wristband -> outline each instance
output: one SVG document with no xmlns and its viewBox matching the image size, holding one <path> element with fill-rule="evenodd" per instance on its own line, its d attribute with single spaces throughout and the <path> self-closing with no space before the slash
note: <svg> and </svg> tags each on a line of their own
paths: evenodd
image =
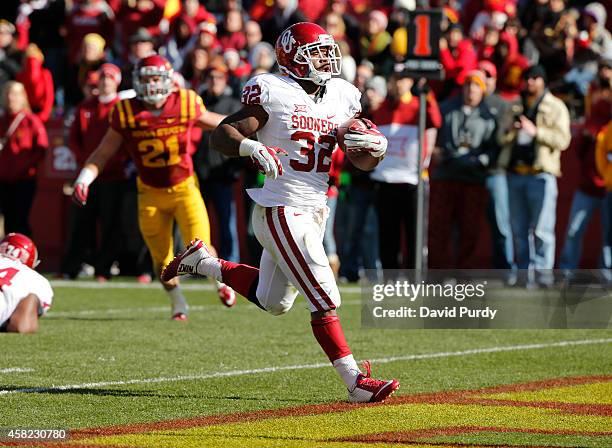
<svg viewBox="0 0 612 448">
<path fill-rule="evenodd" d="M 96 175 L 92 169 L 85 167 L 83 168 L 82 168 L 76 180 L 75 179 L 75 184 L 84 184 L 82 185 L 89 186 L 96 179 Z"/>
<path fill-rule="evenodd" d="M 241 141 L 239 148 L 239 155 L 243 157 L 250 157 L 256 150 L 260 149 L 262 145 L 260 142 L 246 138 Z"/>
</svg>

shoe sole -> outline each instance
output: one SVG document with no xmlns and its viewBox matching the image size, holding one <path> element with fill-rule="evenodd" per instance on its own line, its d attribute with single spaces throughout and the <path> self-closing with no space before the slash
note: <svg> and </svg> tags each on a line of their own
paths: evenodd
<svg viewBox="0 0 612 448">
<path fill-rule="evenodd" d="M 236 302 L 235 298 L 233 301 L 229 302 L 225 301 L 224 299 L 220 298 L 220 299 L 222 303 L 225 307 L 230 308 L 234 306 L 235 306 Z"/>
<path fill-rule="evenodd" d="M 202 248 L 204 244 L 201 240 L 198 243 L 191 247 L 187 249 L 182 253 L 177 256 L 166 266 L 162 272 L 161 277 L 162 281 L 169 281 L 178 276 L 178 269 L 182 260 L 196 251 Z"/>
</svg>

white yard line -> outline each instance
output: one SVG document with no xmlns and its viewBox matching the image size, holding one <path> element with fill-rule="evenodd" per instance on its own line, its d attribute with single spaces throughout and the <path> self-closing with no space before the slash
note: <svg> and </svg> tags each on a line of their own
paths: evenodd
<svg viewBox="0 0 612 448">
<path fill-rule="evenodd" d="M 143 384 L 150 384 L 171 382 L 203 380 L 226 377 L 233 377 L 258 374 L 273 373 L 282 371 L 323 368 L 329 366 L 329 362 L 310 364 L 266 367 L 257 369 L 239 370 L 202 374 L 125 380 L 117 381 L 106 381 L 45 387 L 25 388 L 10 390 L 0 390 L 0 395 L 5 395 L 17 393 L 40 393 L 78 389 L 93 389 L 101 387 Z M 482 354 L 540 349 L 558 347 L 568 347 L 575 346 L 612 343 L 612 338 L 602 339 L 570 340 L 546 343 L 488 347 L 449 352 L 428 353 L 372 359 L 372 363 L 381 364 L 399 361 L 409 361 L 466 356 Z"/>
<path fill-rule="evenodd" d="M 155 313 L 162 312 L 169 313 L 170 305 L 162 307 L 146 307 L 124 308 L 100 309 L 93 309 L 70 311 L 49 311 L 45 316 L 51 318 L 66 317 L 84 316 L 95 315 L 108 315 L 137 312 L 138 313 L 150 312 Z M 196 306 L 190 306 L 190 310 L 194 311 L 198 311 L 210 308 L 219 308 L 221 305 L 200 305 Z"/>
<path fill-rule="evenodd" d="M 46 317 L 55 318 L 71 317 L 97 315 L 110 315 L 128 313 L 168 313 L 170 309 L 169 303 L 168 306 L 156 307 L 145 307 L 98 309 L 92 309 L 69 311 L 51 311 L 47 312 Z M 202 311 L 214 309 L 221 310 L 226 310 L 221 304 L 212 304 L 208 305 L 189 305 L 189 311 Z M 239 307 L 231 310 L 230 312 L 235 312 L 236 309 L 253 311 L 258 309 L 255 305 L 245 302 Z M 361 301 L 357 300 L 344 300 L 341 306 L 350 306 L 361 305 Z"/>
<path fill-rule="evenodd" d="M 74 280 L 50 280 L 52 287 L 65 287 L 81 289 L 143 289 L 147 290 L 152 289 L 157 290 L 161 290 L 161 284 L 155 281 L 148 284 L 142 284 L 135 282 L 116 281 L 112 280 L 104 283 L 99 283 L 94 281 Z M 211 291 L 216 290 L 210 282 L 193 282 L 193 280 L 186 280 L 181 282 L 181 288 L 185 290 L 196 291 Z M 349 293 L 361 293 L 361 287 L 357 286 L 347 286 L 339 285 L 340 292 Z"/>
<path fill-rule="evenodd" d="M 0 369 L 0 374 L 9 373 L 25 373 L 32 372 L 36 371 L 32 368 L 22 368 L 17 367 L 13 368 L 6 368 Z"/>
</svg>

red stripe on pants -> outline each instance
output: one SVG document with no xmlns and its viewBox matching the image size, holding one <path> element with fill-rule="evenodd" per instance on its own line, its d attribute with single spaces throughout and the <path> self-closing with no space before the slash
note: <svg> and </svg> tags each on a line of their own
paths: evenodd
<svg viewBox="0 0 612 448">
<path fill-rule="evenodd" d="M 274 240 L 283 258 L 284 259 L 309 300 L 311 301 L 318 311 L 324 311 L 322 307 L 304 282 L 282 244 L 278 233 L 274 225 L 271 208 L 266 208 L 266 218 Z"/>
<path fill-rule="evenodd" d="M 329 308 L 327 309 L 335 309 L 336 307 L 332 300 L 322 287 L 317 281 L 308 264 L 292 236 L 284 212 L 284 207 L 278 207 L 277 211 L 280 225 L 294 255 L 311 284 Z"/>
</svg>

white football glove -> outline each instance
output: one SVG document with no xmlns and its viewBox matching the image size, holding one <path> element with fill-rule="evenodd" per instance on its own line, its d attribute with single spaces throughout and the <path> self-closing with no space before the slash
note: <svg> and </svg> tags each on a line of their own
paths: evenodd
<svg viewBox="0 0 612 448">
<path fill-rule="evenodd" d="M 344 144 L 348 152 L 369 152 L 373 157 L 380 158 L 385 154 L 388 142 L 386 138 L 370 120 L 364 119 L 363 120 L 370 127 L 366 129 L 350 129 L 344 136 Z"/>
<path fill-rule="evenodd" d="M 289 154 L 283 149 L 278 147 L 262 145 L 262 143 L 249 139 L 245 139 L 240 143 L 239 153 L 241 156 L 250 157 L 253 162 L 262 173 L 271 178 L 274 179 L 283 174 L 283 169 L 282 164 L 278 158 L 278 154 L 285 155 Z"/>
<path fill-rule="evenodd" d="M 81 206 L 85 206 L 87 201 L 89 187 L 94 180 L 95 180 L 97 176 L 90 168 L 84 167 L 80 172 L 78 176 L 73 185 L 73 190 L 72 199 L 77 205 Z"/>
<path fill-rule="evenodd" d="M 378 158 L 384 155 L 386 152 L 388 142 L 384 135 L 358 134 L 353 131 L 346 133 L 344 137 L 345 146 L 349 152 L 368 152 L 374 157 Z"/>
</svg>

